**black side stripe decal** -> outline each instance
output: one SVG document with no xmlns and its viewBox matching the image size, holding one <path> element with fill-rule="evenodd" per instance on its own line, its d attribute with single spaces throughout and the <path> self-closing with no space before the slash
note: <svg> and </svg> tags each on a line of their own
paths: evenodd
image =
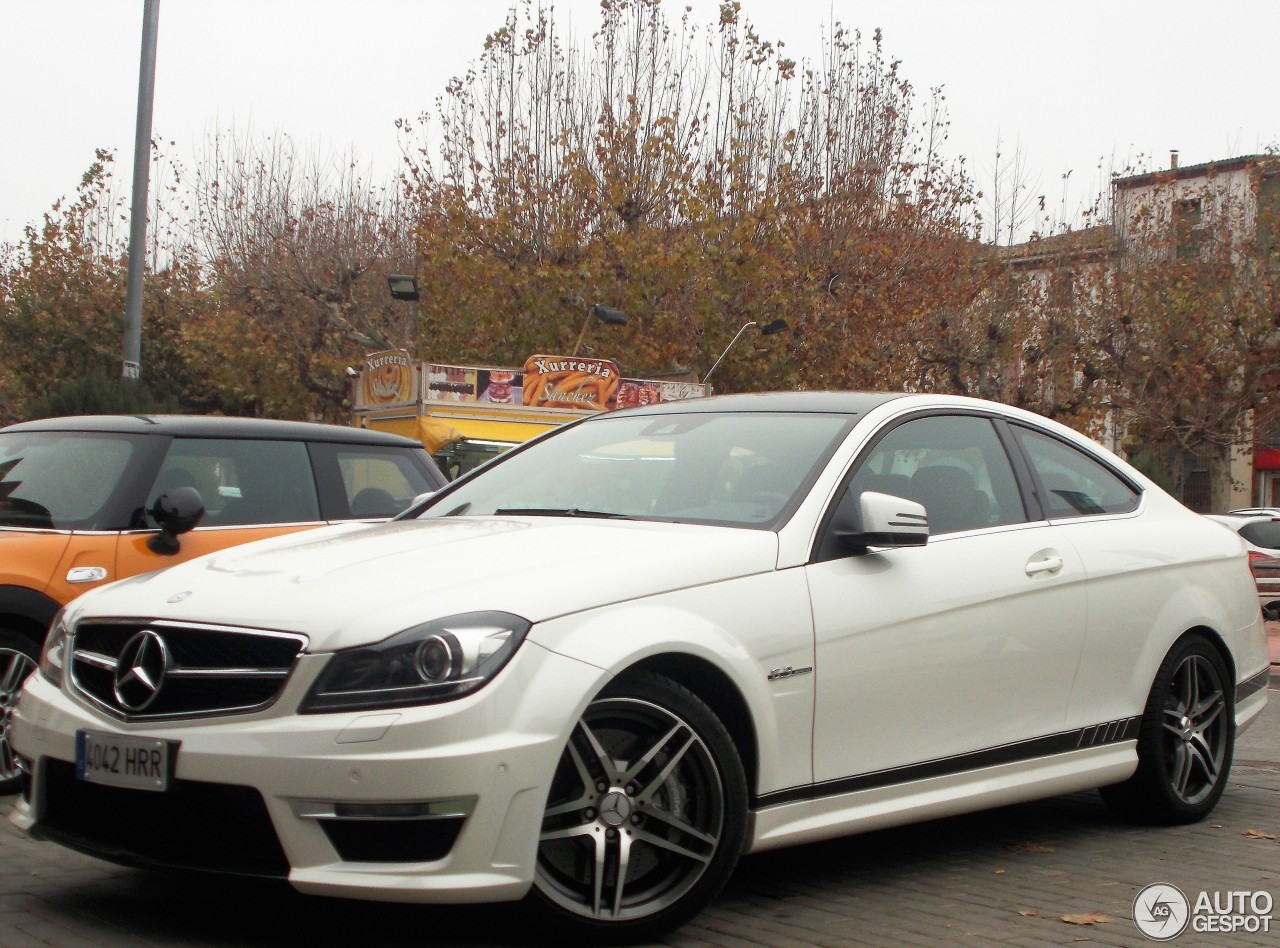
<svg viewBox="0 0 1280 948">
<path fill-rule="evenodd" d="M 1270 676 L 1270 669 L 1264 668 L 1261 672 L 1237 684 L 1236 689 L 1235 701 L 1238 703 L 1253 694 L 1267 687 Z"/>
<path fill-rule="evenodd" d="M 1137 739 L 1140 717 L 1127 718 L 964 754 L 895 768 L 771 792 L 757 797 L 756 808 L 763 808 L 861 791 L 1038 758 L 1085 748 L 1102 746 Z"/>
</svg>

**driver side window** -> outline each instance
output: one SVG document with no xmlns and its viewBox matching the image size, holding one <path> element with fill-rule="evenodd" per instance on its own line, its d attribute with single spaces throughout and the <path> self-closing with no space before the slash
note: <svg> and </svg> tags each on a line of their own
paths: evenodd
<svg viewBox="0 0 1280 948">
<path fill-rule="evenodd" d="M 914 500 L 926 507 L 932 536 L 1026 521 L 1026 515 L 1011 464 L 989 418 L 963 415 L 941 415 L 910 419 L 887 432 L 862 459 L 848 489 L 852 503 L 863 491 L 875 491 Z"/>
</svg>

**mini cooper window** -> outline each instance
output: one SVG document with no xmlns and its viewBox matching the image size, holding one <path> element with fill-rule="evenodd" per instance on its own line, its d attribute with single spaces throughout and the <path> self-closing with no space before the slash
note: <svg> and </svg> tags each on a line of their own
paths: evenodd
<svg viewBox="0 0 1280 948">
<path fill-rule="evenodd" d="M 377 450 L 336 448 L 335 453 L 350 513 L 353 518 L 385 518 L 394 516 L 406 509 L 416 496 L 436 488 L 438 483 L 429 480 L 423 470 L 415 466 L 412 459 L 406 452 L 397 449 Z"/>
<path fill-rule="evenodd" d="M 149 511 L 159 494 L 180 486 L 195 486 L 200 492 L 207 510 L 204 525 L 217 526 L 316 521 L 320 519 L 315 481 L 305 443 L 295 441 L 212 439 L 174 439 L 146 504 Z"/>
<path fill-rule="evenodd" d="M 1142 495 L 1125 480 L 1082 452 L 1061 441 L 1020 426 L 1014 426 L 1013 430 L 1037 477 L 1041 488 L 1041 501 L 1047 518 L 1054 519 L 1127 512 L 1135 510 Z"/>
<path fill-rule="evenodd" d="M 495 462 L 483 477 L 448 492 L 424 516 L 500 514 L 606 516 L 773 527 L 794 507 L 818 464 L 827 458 L 851 422 L 850 416 L 760 413 L 695 413 L 640 417 L 617 415 L 598 418 L 557 432 Z"/>
<path fill-rule="evenodd" d="M 97 529 L 102 526 L 96 520 L 138 447 L 138 439 L 122 435 L 43 433 L 15 433 L 0 437 L 0 526 L 69 529 Z"/>
</svg>

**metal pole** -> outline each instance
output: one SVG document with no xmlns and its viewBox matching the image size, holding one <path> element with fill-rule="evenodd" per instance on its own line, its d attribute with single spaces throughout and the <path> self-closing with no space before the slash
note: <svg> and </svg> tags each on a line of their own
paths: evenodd
<svg viewBox="0 0 1280 948">
<path fill-rule="evenodd" d="M 741 336 L 750 328 L 756 325 L 756 321 L 747 321 L 737 332 L 715 362 L 703 377 L 702 382 L 705 384 L 707 380 L 715 370 Z"/>
<path fill-rule="evenodd" d="M 122 378 L 137 381 L 140 377 L 143 277 L 145 268 L 147 215 L 155 66 L 159 9 L 159 0 L 144 0 L 144 14 L 136 124 L 125 324 L 123 351 Z"/>
</svg>

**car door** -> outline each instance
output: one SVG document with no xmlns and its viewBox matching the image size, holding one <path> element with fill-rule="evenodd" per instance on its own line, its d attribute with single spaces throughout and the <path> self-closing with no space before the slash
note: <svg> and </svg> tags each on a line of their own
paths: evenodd
<svg viewBox="0 0 1280 948">
<path fill-rule="evenodd" d="M 1150 684 L 1140 660 L 1163 606 L 1182 592 L 1187 579 L 1186 564 L 1197 552 L 1187 547 L 1184 523 L 1141 512 L 1142 491 L 1126 477 L 1083 450 L 1045 432 L 1015 424 L 1009 429 L 1027 461 L 1045 517 L 1086 558 L 1090 575 L 1089 632 L 1068 718 L 1069 726 L 1087 726 L 1100 720 L 1119 719 L 1139 712 Z M 1134 518 L 1143 517 L 1142 530 L 1146 543 L 1135 545 L 1131 540 L 1135 530 Z"/>
<path fill-rule="evenodd" d="M 1081 560 L 1055 527 L 1029 515 L 1006 445 L 992 419 L 978 415 L 931 414 L 888 425 L 858 458 L 845 490 L 846 503 L 870 488 L 924 503 L 932 532 L 927 545 L 821 558 L 807 567 L 815 628 L 816 679 L 814 770 L 816 783 L 856 779 L 850 788 L 964 769 L 1018 755 L 1018 744 L 1061 731 L 1085 638 L 1086 604 Z"/>
</svg>

